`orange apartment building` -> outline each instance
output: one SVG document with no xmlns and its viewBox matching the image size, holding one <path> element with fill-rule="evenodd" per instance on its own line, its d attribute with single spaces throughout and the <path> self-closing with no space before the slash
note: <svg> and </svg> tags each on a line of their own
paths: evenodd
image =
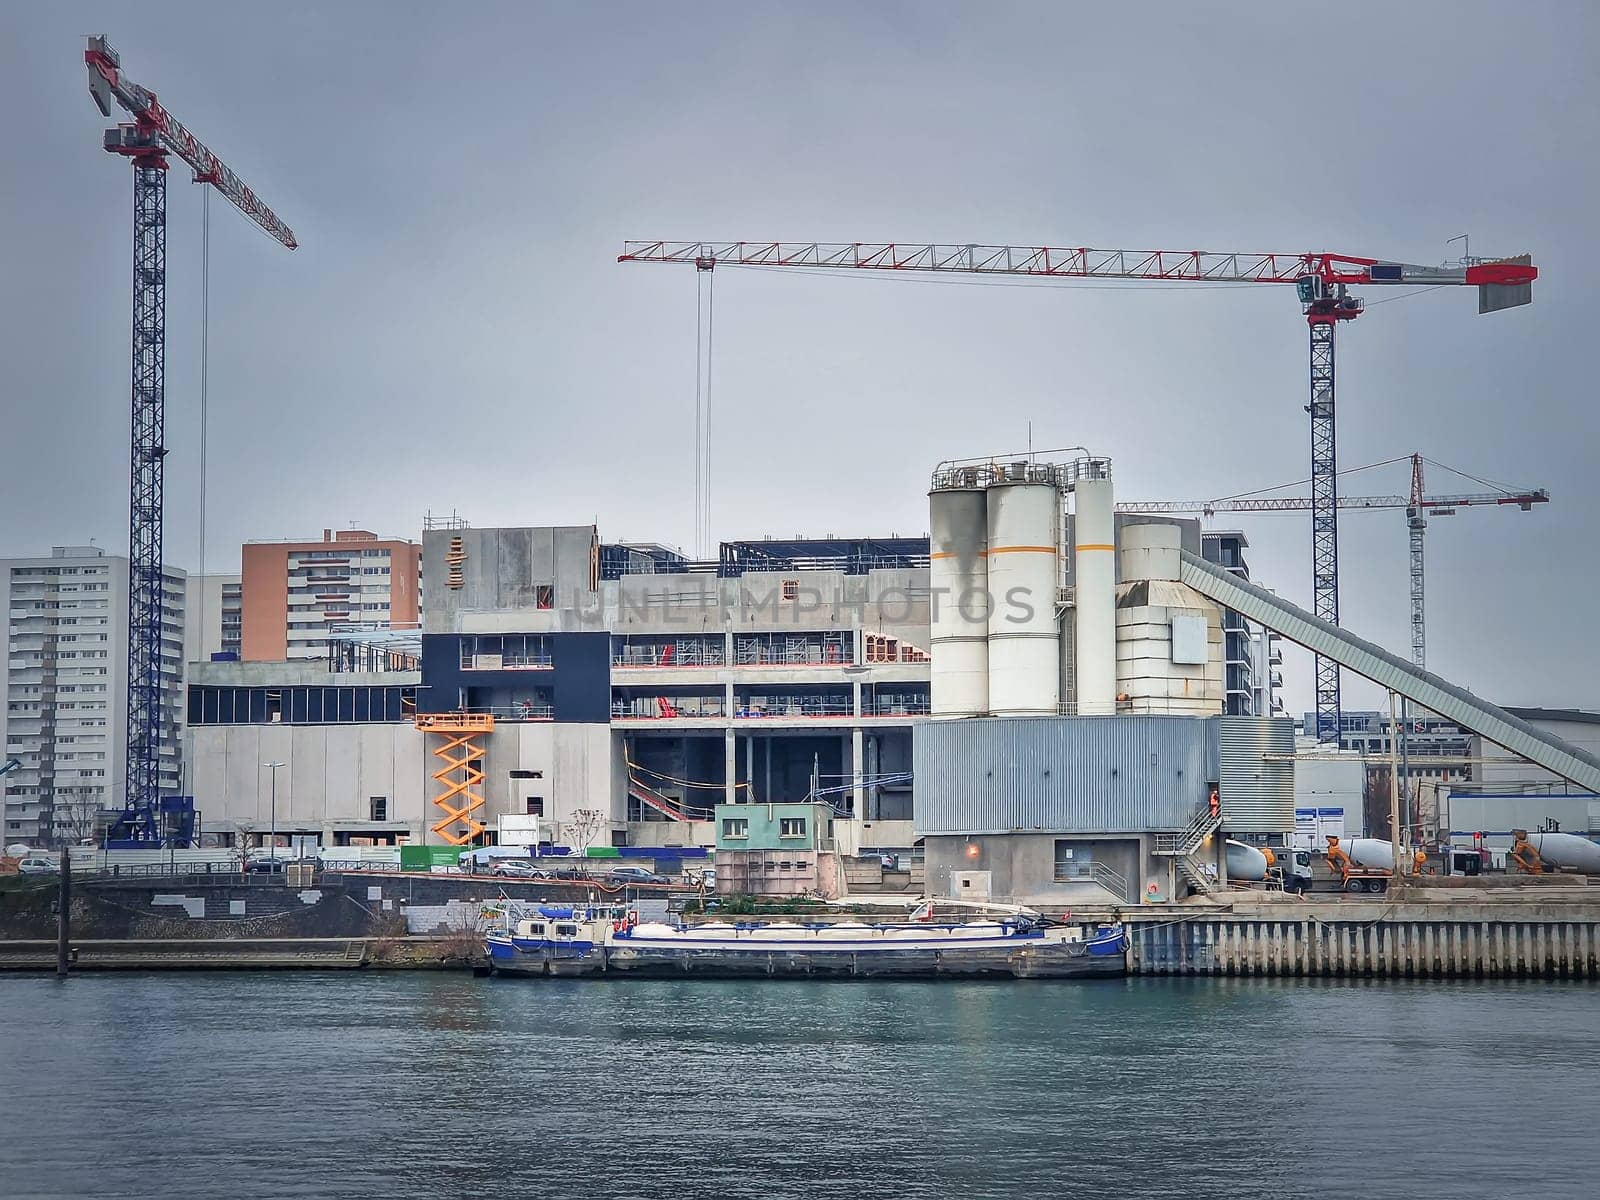
<svg viewBox="0 0 1600 1200">
<path fill-rule="evenodd" d="M 242 546 L 240 655 L 245 662 L 327 658 L 329 630 L 341 625 L 371 622 L 418 627 L 421 545 L 407 540 L 381 539 L 367 530 L 324 530 L 321 541 L 248 543 Z"/>
</svg>

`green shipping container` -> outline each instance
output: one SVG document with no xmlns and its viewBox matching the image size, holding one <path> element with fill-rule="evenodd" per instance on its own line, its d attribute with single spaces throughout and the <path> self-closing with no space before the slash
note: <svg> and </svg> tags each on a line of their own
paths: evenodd
<svg viewBox="0 0 1600 1200">
<path fill-rule="evenodd" d="M 619 858 L 621 857 L 617 848 L 611 847 L 591 847 L 586 850 L 586 857 L 593 858 Z"/>
<path fill-rule="evenodd" d="M 400 848 L 400 861 L 401 869 L 407 871 L 430 871 L 436 866 L 458 866 L 463 848 L 444 845 L 405 845 Z"/>
</svg>

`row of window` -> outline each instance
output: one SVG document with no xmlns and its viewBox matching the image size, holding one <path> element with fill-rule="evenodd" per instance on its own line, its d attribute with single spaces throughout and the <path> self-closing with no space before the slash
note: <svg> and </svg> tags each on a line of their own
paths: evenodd
<svg viewBox="0 0 1600 1200">
<path fill-rule="evenodd" d="M 804 838 L 807 834 L 807 820 L 804 816 L 793 818 L 780 818 L 779 838 Z M 749 822 L 747 818 L 725 818 L 722 823 L 722 836 L 726 839 L 734 839 L 749 838 Z"/>
<path fill-rule="evenodd" d="M 193 686 L 188 691 L 188 720 L 191 725 L 288 723 L 303 724 L 394 722 L 409 720 L 415 714 L 415 686 L 394 686 L 257 688 Z"/>
</svg>

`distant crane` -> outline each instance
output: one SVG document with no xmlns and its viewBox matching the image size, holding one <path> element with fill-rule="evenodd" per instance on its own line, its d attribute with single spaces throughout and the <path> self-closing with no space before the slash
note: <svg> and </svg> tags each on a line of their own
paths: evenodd
<svg viewBox="0 0 1600 1200">
<path fill-rule="evenodd" d="M 1336 507 L 1352 509 L 1404 509 L 1408 517 L 1410 560 L 1411 646 L 1413 664 L 1425 668 L 1424 534 L 1428 516 L 1453 515 L 1458 508 L 1473 506 L 1515 506 L 1524 511 L 1550 500 L 1547 489 L 1515 490 L 1469 494 L 1427 495 L 1424 488 L 1424 463 L 1428 461 L 1421 454 L 1410 455 L 1412 481 L 1410 495 L 1342 496 L 1336 498 Z M 1117 512 L 1135 514 L 1197 512 L 1208 516 L 1221 512 L 1299 511 L 1312 508 L 1314 501 L 1310 497 L 1241 497 L 1203 501 L 1162 501 L 1117 503 Z"/>
<path fill-rule="evenodd" d="M 967 274 L 1164 282 L 1293 284 L 1309 327 L 1313 593 L 1315 616 L 1338 624 L 1337 515 L 1334 368 L 1335 328 L 1363 313 L 1363 302 L 1348 292 L 1350 285 L 1477 285 L 1480 313 L 1531 303 L 1536 270 L 1529 256 L 1495 261 L 1465 255 L 1458 263 L 1433 267 L 1331 253 L 1292 254 L 1117 250 L 966 244 L 628 241 L 618 261 L 688 264 L 707 272 L 719 265 Z M 1339 667 L 1320 656 L 1316 661 L 1317 733 L 1319 741 L 1337 740 L 1339 729 Z"/>
<path fill-rule="evenodd" d="M 105 131 L 102 148 L 131 160 L 133 171 L 133 249 L 132 410 L 125 807 L 117 826 L 136 839 L 154 837 L 159 824 L 159 752 L 161 721 L 162 563 L 163 559 L 165 276 L 167 154 L 175 154 L 193 169 L 195 183 L 209 184 L 289 250 L 298 246 L 294 235 L 225 164 L 161 106 L 155 94 L 121 74 L 120 57 L 103 36 L 90 36 L 85 54 L 90 94 L 103 116 L 111 117 L 113 101 L 135 119 Z"/>
</svg>

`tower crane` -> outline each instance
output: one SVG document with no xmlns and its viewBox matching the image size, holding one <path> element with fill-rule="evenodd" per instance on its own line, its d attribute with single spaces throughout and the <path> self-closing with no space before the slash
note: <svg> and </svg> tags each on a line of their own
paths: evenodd
<svg viewBox="0 0 1600 1200">
<path fill-rule="evenodd" d="M 1409 495 L 1337 496 L 1336 507 L 1344 509 L 1405 509 L 1409 533 L 1411 650 L 1413 663 L 1420 668 L 1425 667 L 1424 535 L 1428 516 L 1454 515 L 1458 508 L 1477 506 L 1515 506 L 1524 512 L 1550 500 L 1547 489 L 1507 490 L 1483 493 L 1426 495 L 1424 484 L 1424 457 L 1418 453 L 1410 456 L 1412 481 Z M 1239 497 L 1204 501 L 1158 501 L 1117 503 L 1116 510 L 1121 513 L 1140 514 L 1195 512 L 1208 516 L 1223 512 L 1305 511 L 1313 508 L 1313 497 Z"/>
<path fill-rule="evenodd" d="M 102 148 L 130 160 L 133 170 L 133 287 L 130 488 L 130 546 L 125 801 L 119 824 L 137 838 L 154 839 L 157 829 L 161 711 L 161 648 L 163 600 L 164 408 L 166 177 L 169 153 L 191 166 L 196 183 L 211 185 L 283 246 L 293 250 L 298 244 L 292 231 L 210 150 L 162 107 L 155 94 L 122 74 L 120 57 L 103 36 L 90 36 L 85 54 L 90 94 L 103 116 L 111 118 L 113 102 L 134 118 L 105 131 Z"/>
<path fill-rule="evenodd" d="M 1363 303 L 1348 288 L 1365 285 L 1478 286 L 1480 314 L 1530 303 L 1537 271 L 1529 256 L 1495 260 L 1467 256 L 1453 264 L 1426 266 L 1334 253 L 1223 253 L 1200 251 L 1126 250 L 966 244 L 628 241 L 618 261 L 688 264 L 703 272 L 722 265 L 840 270 L 1023 276 L 1036 278 L 1293 285 L 1309 328 L 1312 551 L 1314 615 L 1338 624 L 1337 509 L 1335 418 L 1335 329 L 1363 313 Z M 1317 737 L 1323 742 L 1338 739 L 1339 667 L 1320 656 L 1316 662 Z"/>
</svg>

